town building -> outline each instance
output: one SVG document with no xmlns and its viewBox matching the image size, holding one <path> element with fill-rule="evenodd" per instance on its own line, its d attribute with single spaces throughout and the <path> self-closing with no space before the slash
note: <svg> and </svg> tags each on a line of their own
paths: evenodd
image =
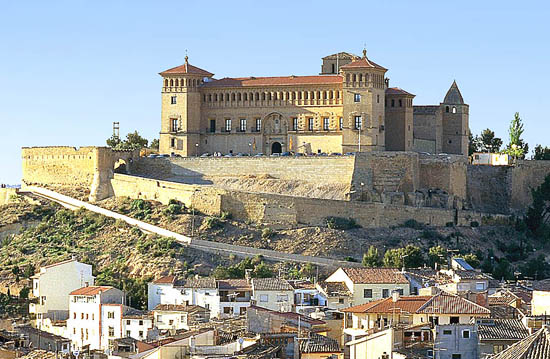
<svg viewBox="0 0 550 359">
<path fill-rule="evenodd" d="M 253 293 L 251 299 L 251 303 L 257 306 L 276 311 L 287 312 L 292 311 L 294 307 L 294 288 L 286 280 L 278 278 L 252 278 L 251 281 Z"/>
<path fill-rule="evenodd" d="M 454 81 L 441 104 L 429 106 L 413 106 L 414 95 L 397 87 L 390 87 L 386 69 L 368 58 L 365 49 L 361 57 L 346 52 L 323 57 L 321 74 L 309 76 L 248 77 L 215 79 L 214 74 L 191 64 L 186 56 L 184 64 L 162 72 L 162 98 L 160 144 L 160 153 L 190 156 L 218 152 L 226 153 L 271 154 L 286 152 L 319 153 L 335 153 L 377 151 L 414 151 L 468 155 L 469 109 Z"/>
<path fill-rule="evenodd" d="M 542 328 L 518 342 L 512 345 L 500 352 L 492 356 L 491 359 L 546 359 L 550 357 L 550 327 L 546 325 Z"/>
<path fill-rule="evenodd" d="M 352 294 L 352 305 L 358 305 L 382 298 L 386 298 L 390 297 L 393 291 L 398 291 L 400 295 L 408 296 L 410 293 L 410 282 L 400 270 L 392 268 L 339 268 L 324 281 L 327 283 L 343 283 Z"/>
<path fill-rule="evenodd" d="M 447 324 L 443 325 L 437 325 L 435 328 L 434 355 L 434 359 L 479 359 L 478 335 L 475 324 Z"/>
<path fill-rule="evenodd" d="M 520 320 L 514 319 L 487 318 L 476 320 L 479 343 L 479 353 L 481 357 L 499 353 L 511 345 L 525 338 L 529 335 L 529 331 Z"/>
<path fill-rule="evenodd" d="M 329 309 L 337 310 L 351 306 L 353 298 L 352 292 L 348 288 L 344 282 L 328 282 L 324 281 L 316 283 L 316 288 L 323 297 L 326 298 L 326 304 Z"/>
<path fill-rule="evenodd" d="M 533 288 L 531 306 L 531 315 L 535 316 L 540 315 L 550 315 L 550 280 L 542 280 L 534 283 Z"/>
<path fill-rule="evenodd" d="M 69 308 L 69 293 L 79 288 L 94 284 L 94 277 L 92 274 L 92 266 L 84 263 L 81 263 L 74 259 L 70 259 L 65 261 L 41 267 L 39 271 L 31 277 L 32 281 L 32 293 L 34 298 L 29 305 L 29 313 L 34 314 L 36 318 L 35 326 L 41 329 L 43 320 L 47 319 L 56 320 L 64 320 L 68 318 Z"/>
<path fill-rule="evenodd" d="M 219 317 L 227 317 L 243 315 L 245 314 L 247 309 L 250 305 L 252 296 L 252 287 L 249 281 L 245 279 L 227 279 L 217 281 L 219 292 L 220 304 Z"/>
<path fill-rule="evenodd" d="M 200 323 L 208 322 L 210 317 L 210 313 L 208 309 L 196 305 L 176 304 L 160 304 L 154 308 L 153 313 L 156 327 L 160 330 L 170 330 L 174 331 L 183 330 L 190 330 L 191 327 Z"/>
</svg>

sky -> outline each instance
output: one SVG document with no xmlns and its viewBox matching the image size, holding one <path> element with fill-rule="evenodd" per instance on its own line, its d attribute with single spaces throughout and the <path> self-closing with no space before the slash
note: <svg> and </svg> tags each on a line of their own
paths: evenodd
<svg viewBox="0 0 550 359">
<path fill-rule="evenodd" d="M 120 122 L 121 135 L 137 130 L 150 140 L 157 138 L 160 128 L 161 71 L 183 64 L 186 51 L 191 64 L 214 73 L 216 78 L 254 76 L 307 75 L 320 73 L 321 57 L 341 51 L 361 54 L 365 45 L 370 59 L 389 69 L 390 86 L 400 87 L 416 95 L 414 104 L 439 104 L 455 79 L 465 100 L 470 106 L 470 127 L 474 135 L 489 127 L 507 143 L 509 122 L 518 111 L 526 124 L 524 138 L 533 149 L 536 144 L 550 145 L 550 124 L 547 113 L 550 57 L 550 3 L 543 1 L 348 1 L 181 1 L 14 1 L 0 0 L 0 183 L 18 184 L 21 177 L 20 147 L 63 145 L 76 146 L 103 145 L 112 132 L 112 122 Z"/>
</svg>

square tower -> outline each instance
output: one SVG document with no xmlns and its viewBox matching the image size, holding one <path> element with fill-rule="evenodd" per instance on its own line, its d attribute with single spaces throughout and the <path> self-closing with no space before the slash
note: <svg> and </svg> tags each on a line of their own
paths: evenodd
<svg viewBox="0 0 550 359">
<path fill-rule="evenodd" d="M 468 144 L 469 114 L 469 105 L 465 104 L 462 96 L 455 80 L 445 96 L 444 101 L 440 104 L 442 116 L 442 149 L 444 153 L 455 154 L 468 155 Z"/>
</svg>

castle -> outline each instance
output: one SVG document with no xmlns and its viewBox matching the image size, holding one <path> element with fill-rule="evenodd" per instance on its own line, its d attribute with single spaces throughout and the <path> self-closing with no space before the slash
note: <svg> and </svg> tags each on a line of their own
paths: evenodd
<svg viewBox="0 0 550 359">
<path fill-rule="evenodd" d="M 384 151 L 410 151 L 467 155 L 469 108 L 454 81 L 441 104 L 429 106 L 413 106 L 414 95 L 397 87 L 389 87 L 389 79 L 385 77 L 387 69 L 370 60 L 364 49 L 362 57 L 344 52 L 323 57 L 320 75 L 310 76 L 257 77 L 213 79 L 214 74 L 190 64 L 187 55 L 183 65 L 160 72 L 163 79 L 160 143 L 160 153 L 187 156 L 197 156 L 206 152 L 269 154 L 286 152 L 319 153 L 334 153 Z"/>
</svg>

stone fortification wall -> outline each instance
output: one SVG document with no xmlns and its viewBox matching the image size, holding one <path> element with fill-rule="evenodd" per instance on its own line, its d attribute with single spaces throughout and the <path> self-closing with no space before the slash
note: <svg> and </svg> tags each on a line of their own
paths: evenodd
<svg viewBox="0 0 550 359">
<path fill-rule="evenodd" d="M 462 200 L 466 200 L 467 172 L 467 160 L 464 156 L 452 155 L 440 155 L 436 156 L 420 155 L 420 187 L 427 189 L 440 189 Z"/>
<path fill-rule="evenodd" d="M 12 198 L 17 195 L 17 189 L 15 188 L 0 188 L 0 205 L 2 205 L 7 204 L 12 202 Z"/>
<path fill-rule="evenodd" d="M 278 228 L 289 228 L 306 225 L 326 225 L 326 217 L 336 216 L 337 217 L 352 218 L 363 227 L 380 227 L 400 225 L 411 218 L 420 222 L 436 226 L 444 226 L 450 222 L 459 225 L 469 225 L 473 220 L 482 223 L 482 214 L 466 211 L 452 210 L 440 208 L 417 208 L 408 206 L 352 201 L 343 201 L 285 196 L 272 194 L 222 190 L 209 186 L 198 186 L 119 174 L 115 174 L 112 183 L 115 196 L 128 196 L 132 198 L 139 198 L 157 200 L 166 204 L 171 199 L 176 199 L 205 213 L 218 216 L 222 211 L 230 213 L 237 220 L 261 223 Z"/>
<path fill-rule="evenodd" d="M 544 180 L 546 176 L 550 174 L 550 161 L 527 161 L 518 161 L 517 165 L 511 169 L 511 182 L 510 207 L 513 212 L 523 212 L 532 203 L 531 189 L 539 186 Z"/>
</svg>

